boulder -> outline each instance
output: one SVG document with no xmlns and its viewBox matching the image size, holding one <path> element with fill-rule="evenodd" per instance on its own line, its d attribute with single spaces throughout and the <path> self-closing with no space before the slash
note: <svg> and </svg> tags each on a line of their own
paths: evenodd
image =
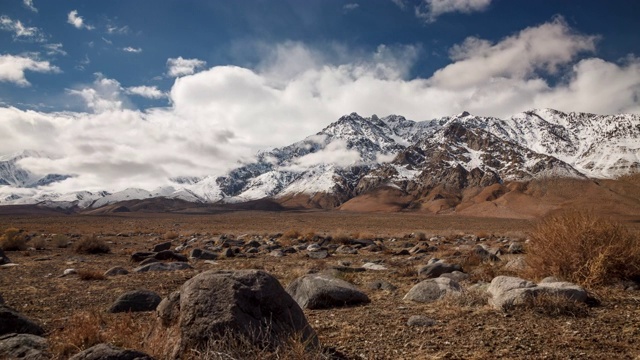
<svg viewBox="0 0 640 360">
<path fill-rule="evenodd" d="M 408 319 L 407 324 L 408 326 L 415 327 L 427 327 L 435 325 L 435 320 L 432 319 L 425 316 L 415 315 L 413 315 Z"/>
<path fill-rule="evenodd" d="M 46 360 L 51 359 L 51 355 L 48 352 L 48 347 L 46 339 L 32 334 L 21 334 L 11 333 L 11 334 L 0 335 L 0 358 L 5 359 L 39 360 Z"/>
<path fill-rule="evenodd" d="M 176 253 L 171 250 L 165 250 L 155 254 L 153 257 L 154 258 L 158 260 L 170 260 L 182 262 L 186 262 L 188 261 L 187 257 L 181 254 Z"/>
<path fill-rule="evenodd" d="M 155 244 L 152 250 L 155 253 L 167 250 L 170 250 L 172 245 L 171 241 L 166 241 L 168 242 L 158 243 L 160 244 Z"/>
<path fill-rule="evenodd" d="M 307 255 L 309 258 L 316 259 L 324 259 L 328 257 L 329 255 L 328 251 L 324 249 L 320 249 L 322 250 L 312 251 L 308 252 Z"/>
<path fill-rule="evenodd" d="M 352 284 L 343 280 L 332 277 L 326 274 L 307 274 L 295 280 L 285 289 L 302 308 L 313 309 L 331 308 L 336 307 L 361 304 L 370 302 L 368 296 L 359 290 Z"/>
<path fill-rule="evenodd" d="M 237 271 L 207 271 L 197 275 L 183 284 L 179 290 L 171 294 L 160 303 L 157 310 L 157 321 L 149 336 L 151 342 L 163 344 L 158 350 L 162 358 L 178 358 L 188 349 L 197 349 L 205 346 L 210 338 L 229 336 L 244 336 L 252 343 L 265 348 L 275 346 L 289 339 L 293 336 L 311 345 L 318 345 L 315 333 L 308 323 L 302 310 L 274 277 L 262 270 L 239 270 Z"/>
<path fill-rule="evenodd" d="M 455 271 L 462 271 L 462 267 L 457 264 L 450 264 L 440 261 L 436 261 L 438 262 L 431 263 L 419 269 L 418 272 L 419 275 L 428 278 L 437 278 L 446 273 L 451 273 Z"/>
<path fill-rule="evenodd" d="M 123 294 L 115 301 L 109 309 L 108 312 L 112 313 L 125 312 L 133 312 L 154 311 L 162 300 L 160 296 L 154 292 L 147 290 L 135 290 Z"/>
<path fill-rule="evenodd" d="M 0 265 L 3 265 L 11 263 L 11 261 L 6 255 L 2 249 L 0 249 Z"/>
<path fill-rule="evenodd" d="M 556 296 L 560 299 L 566 299 L 567 301 L 586 302 L 588 298 L 588 293 L 580 286 L 572 283 L 566 282 L 551 281 L 538 284 L 516 277 L 503 276 L 499 276 L 493 279 L 487 290 L 490 295 L 489 304 L 499 310 L 506 310 L 515 306 L 530 304 L 532 299 L 543 294 L 551 296 Z"/>
<path fill-rule="evenodd" d="M 110 344 L 101 343 L 79 353 L 70 358 L 69 360 L 154 360 L 152 357 L 144 353 L 134 350 L 128 350 L 120 348 Z"/>
<path fill-rule="evenodd" d="M 459 271 L 454 271 L 450 273 L 445 273 L 441 275 L 439 276 L 449 278 L 458 282 L 460 282 L 466 280 L 470 277 L 470 275 Z"/>
<path fill-rule="evenodd" d="M 45 332 L 40 325 L 18 313 L 18 312 L 3 304 L 0 307 L 0 335 L 12 333 L 25 334 L 41 335 Z"/>
<path fill-rule="evenodd" d="M 218 258 L 218 254 L 214 253 L 214 252 L 197 248 L 195 248 L 191 250 L 190 255 L 189 257 L 194 259 L 207 260 L 215 260 Z"/>
<path fill-rule="evenodd" d="M 146 259 L 154 256 L 156 254 L 153 252 L 136 252 L 132 254 L 130 258 L 133 262 L 140 262 Z"/>
<path fill-rule="evenodd" d="M 458 283 L 452 279 L 440 277 L 438 278 L 425 280 L 412 287 L 403 299 L 417 302 L 426 303 L 435 301 L 449 294 L 453 295 L 461 293 L 462 289 Z"/>
<path fill-rule="evenodd" d="M 138 272 L 161 271 L 174 271 L 178 270 L 193 269 L 188 263 L 184 262 L 172 262 L 168 263 L 154 262 L 153 263 L 147 264 L 134 269 L 133 272 Z"/>
<path fill-rule="evenodd" d="M 109 269 L 104 273 L 104 276 L 111 276 L 126 275 L 130 272 L 129 271 L 121 267 L 117 266 Z"/>
</svg>

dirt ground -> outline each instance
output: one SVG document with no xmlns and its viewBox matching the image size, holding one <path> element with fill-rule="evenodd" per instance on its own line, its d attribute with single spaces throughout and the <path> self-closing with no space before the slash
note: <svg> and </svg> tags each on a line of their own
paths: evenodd
<svg viewBox="0 0 640 360">
<path fill-rule="evenodd" d="M 304 310 L 323 345 L 334 348 L 351 359 L 640 359 L 640 291 L 626 291 L 619 287 L 590 289 L 602 304 L 579 313 L 556 315 L 529 310 L 518 310 L 507 313 L 495 310 L 485 304 L 463 304 L 446 300 L 425 304 L 403 301 L 403 297 L 410 288 L 421 280 L 415 269 L 434 256 L 446 258 L 462 247 L 454 238 L 467 234 L 485 238 L 489 246 L 505 246 L 503 239 L 523 241 L 534 224 L 527 220 L 469 218 L 456 216 L 426 216 L 422 214 L 364 214 L 341 212 L 256 212 L 239 211 L 205 215 L 144 214 L 133 213 L 104 216 L 70 215 L 0 215 L 0 231 L 13 226 L 47 239 L 53 234 L 66 234 L 74 241 L 94 233 L 109 244 L 112 253 L 96 255 L 76 254 L 71 247 L 61 249 L 48 242 L 45 250 L 10 251 L 6 253 L 18 266 L 0 268 L 0 293 L 8 305 L 43 325 L 54 353 L 63 358 L 82 349 L 82 345 L 65 343 L 73 340 L 69 334 L 81 314 L 99 321 L 100 330 L 115 344 L 154 353 L 144 345 L 145 331 L 154 320 L 154 313 L 113 315 L 104 312 L 119 295 L 130 290 L 149 289 L 165 297 L 198 272 L 214 269 L 263 269 L 277 277 L 284 286 L 297 277 L 311 271 L 323 271 L 342 263 L 360 267 L 365 261 L 380 261 L 388 270 L 347 273 L 340 276 L 362 289 L 372 299 L 368 305 L 324 310 Z M 165 241 L 166 233 L 175 233 L 174 247 L 191 238 L 206 239 L 217 238 L 220 234 L 270 236 L 291 230 L 325 235 L 347 233 L 354 237 L 381 238 L 386 251 L 374 252 L 362 250 L 356 255 L 332 254 L 329 258 L 319 260 L 309 259 L 303 252 L 278 258 L 266 254 L 217 260 L 214 264 L 191 260 L 194 270 L 154 273 L 135 273 L 98 280 L 82 280 L 77 276 L 60 277 L 65 269 L 90 270 L 101 273 L 116 265 L 131 270 L 138 265 L 129 260 L 134 251 L 149 250 L 154 244 Z M 436 252 L 421 258 L 393 254 L 418 242 L 412 233 L 423 233 L 426 238 L 441 234 L 450 240 L 440 242 Z M 411 315 L 424 315 L 435 320 L 435 326 L 410 328 L 406 323 Z M 371 290 L 367 285 L 374 280 L 385 280 L 397 286 L 397 291 Z M 488 280 L 500 270 L 486 269 L 473 279 Z M 129 333 L 109 332 L 109 327 L 117 323 L 134 330 Z"/>
</svg>

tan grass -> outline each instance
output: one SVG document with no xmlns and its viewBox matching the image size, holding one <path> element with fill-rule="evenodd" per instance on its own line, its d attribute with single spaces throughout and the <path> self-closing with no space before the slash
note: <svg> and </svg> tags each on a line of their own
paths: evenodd
<svg viewBox="0 0 640 360">
<path fill-rule="evenodd" d="M 55 234 L 51 239 L 52 245 L 57 248 L 67 248 L 69 245 L 70 241 L 69 237 L 63 234 Z"/>
<path fill-rule="evenodd" d="M 551 275 L 587 286 L 601 285 L 615 282 L 619 280 L 636 279 L 640 277 L 640 240 L 638 236 L 629 232 L 623 225 L 583 212 L 570 212 L 563 214 L 549 217 L 540 222 L 532 233 L 531 240 L 527 247 L 526 261 L 530 269 L 530 273 L 523 275 L 538 278 Z"/>
<path fill-rule="evenodd" d="M 30 242 L 31 247 L 32 247 L 37 250 L 45 250 L 47 246 L 46 240 L 41 237 L 37 237 L 33 239 Z"/>
<path fill-rule="evenodd" d="M 95 280 L 106 280 L 106 278 L 103 273 L 97 270 L 81 269 L 83 270 L 78 270 L 78 277 L 82 280 L 86 281 Z"/>
<path fill-rule="evenodd" d="M 89 254 L 93 254 L 110 253 L 110 249 L 108 245 L 102 240 L 93 235 L 93 236 L 86 237 L 81 240 L 74 245 L 74 251 L 78 253 Z"/>
<path fill-rule="evenodd" d="M 0 249 L 7 251 L 22 251 L 27 249 L 27 240 L 23 233 L 19 230 L 15 228 L 10 228 L 5 230 L 3 235 L 0 238 Z"/>
</svg>

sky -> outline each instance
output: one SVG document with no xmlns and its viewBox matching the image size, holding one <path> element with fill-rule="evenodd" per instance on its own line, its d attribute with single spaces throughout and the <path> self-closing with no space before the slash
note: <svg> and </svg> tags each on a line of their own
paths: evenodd
<svg viewBox="0 0 640 360">
<path fill-rule="evenodd" d="M 356 112 L 364 116 L 397 114 L 418 121 L 456 114 L 466 110 L 476 115 L 505 117 L 538 107 L 603 114 L 640 113 L 640 2 L 624 0 L 373 0 L 363 1 L 313 0 L 163 0 L 117 0 L 101 1 L 61 0 L 1 0 L 0 5 L 0 155 L 28 149 L 46 152 L 50 158 L 24 160 L 21 165 L 38 174 L 62 173 L 76 176 L 52 187 L 54 191 L 120 189 L 134 185 L 147 188 L 167 184 L 171 177 L 218 175 L 251 158 L 260 149 L 287 145 L 313 134 L 345 114 Z"/>
</svg>

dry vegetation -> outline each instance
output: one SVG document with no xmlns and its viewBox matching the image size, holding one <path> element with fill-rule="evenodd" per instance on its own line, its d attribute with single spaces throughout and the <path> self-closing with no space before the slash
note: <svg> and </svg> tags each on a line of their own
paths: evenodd
<svg viewBox="0 0 640 360">
<path fill-rule="evenodd" d="M 110 247 L 101 239 L 94 235 L 83 238 L 83 239 L 78 242 L 74 245 L 74 252 L 82 254 L 106 254 L 111 252 Z"/>
<path fill-rule="evenodd" d="M 295 339 L 283 339 L 282 346 L 275 349 L 259 349 L 242 338 L 228 336 L 213 340 L 208 348 L 195 350 L 186 357 L 192 359 L 328 359 L 340 352 L 347 359 L 450 359 L 633 358 L 640 355 L 640 320 L 636 315 L 640 298 L 637 291 L 625 291 L 620 285 L 594 279 L 627 279 L 633 275 L 618 265 L 607 268 L 596 266 L 588 272 L 577 272 L 601 301 L 601 305 L 589 308 L 582 304 L 562 302 L 552 297 L 536 297 L 528 306 L 505 314 L 492 309 L 482 288 L 465 290 L 462 295 L 424 304 L 402 301 L 404 294 L 421 279 L 417 270 L 434 256 L 460 265 L 472 277 L 463 284 L 466 288 L 478 281 L 490 281 L 494 275 L 514 274 L 503 267 L 514 255 L 501 255 L 502 261 L 492 262 L 479 257 L 458 241 L 462 235 L 469 234 L 488 239 L 485 243 L 506 250 L 508 243 L 499 243 L 501 235 L 520 240 L 531 239 L 525 255 L 534 267 L 527 278 L 555 275 L 569 280 L 574 270 L 560 273 L 552 269 L 585 269 L 584 264 L 596 264 L 588 253 L 574 254 L 569 242 L 586 239 L 583 246 L 597 244 L 612 264 L 622 264 L 619 260 L 623 255 L 628 264 L 639 264 L 638 258 L 629 257 L 636 243 L 630 240 L 636 233 L 611 222 L 591 218 L 582 214 L 547 219 L 536 225 L 527 221 L 385 214 L 317 213 L 256 213 L 252 212 L 211 215 L 154 215 L 126 214 L 104 217 L 83 216 L 55 217 L 3 217 L 0 222 L 25 231 L 17 233 L 33 235 L 31 229 L 48 241 L 44 250 L 32 251 L 17 250 L 7 254 L 20 266 L 0 268 L 0 291 L 7 304 L 44 325 L 52 352 L 59 359 L 67 359 L 75 353 L 101 342 L 108 342 L 121 347 L 138 349 L 154 355 L 154 344 L 146 343 L 145 337 L 155 320 L 153 313 L 111 314 L 104 312 L 121 293 L 137 289 L 149 289 L 165 297 L 198 272 L 215 269 L 262 269 L 271 273 L 285 286 L 296 278 L 309 272 L 328 271 L 342 263 L 357 267 L 366 261 L 379 261 L 390 270 L 336 273 L 338 277 L 353 283 L 368 294 L 372 302 L 365 306 L 320 310 L 304 310 L 309 322 L 317 333 L 323 348 L 304 353 L 306 346 Z M 114 266 L 134 267 L 129 258 L 132 252 L 149 250 L 154 244 L 172 239 L 180 245 L 187 235 L 204 240 L 217 238 L 222 234 L 260 236 L 293 245 L 321 236 L 332 236 L 331 244 L 349 243 L 355 240 L 383 238 L 384 250 L 376 252 L 361 251 L 355 255 L 333 253 L 328 259 L 312 260 L 300 253 L 278 258 L 265 255 L 219 259 L 215 263 L 191 262 L 195 269 L 164 273 L 140 273 L 104 278 L 104 271 Z M 419 243 L 433 243 L 428 240 L 437 235 L 443 240 L 436 242 L 439 250 L 414 256 L 396 255 L 397 251 Z M 435 319 L 432 327 L 408 327 L 406 323 L 411 315 L 422 315 Z M 367 285 L 380 279 L 397 286 L 398 290 L 373 290 Z M 536 268 L 535 257 L 555 259 L 553 265 Z M 89 249 L 106 247 L 110 252 L 74 252 L 80 244 Z M 59 277 L 66 268 L 78 268 L 78 276 Z M 614 243 L 623 239 L 624 250 Z M 32 248 L 35 238 L 25 243 Z M 282 238 L 274 235 L 284 231 Z"/>
</svg>

